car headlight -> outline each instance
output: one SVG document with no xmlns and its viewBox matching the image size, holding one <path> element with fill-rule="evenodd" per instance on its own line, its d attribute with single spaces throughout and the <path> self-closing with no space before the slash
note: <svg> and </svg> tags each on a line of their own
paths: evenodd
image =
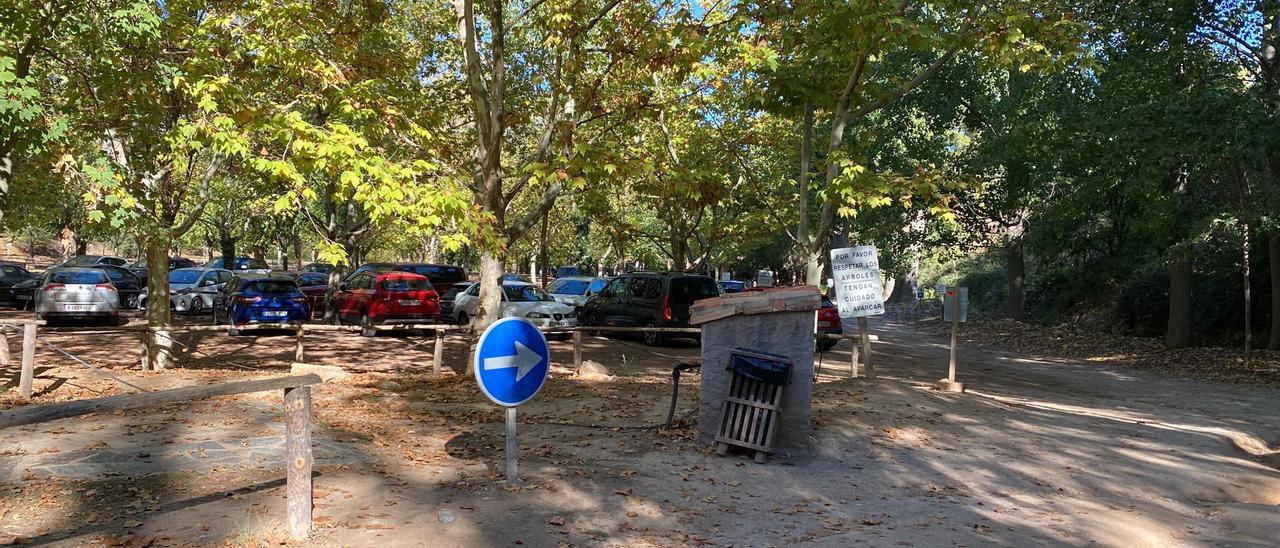
<svg viewBox="0 0 1280 548">
<path fill-rule="evenodd" d="M 531 312 L 526 315 L 527 318 L 541 319 L 545 319 L 549 317 L 549 315 L 544 313 L 538 312 Z"/>
</svg>

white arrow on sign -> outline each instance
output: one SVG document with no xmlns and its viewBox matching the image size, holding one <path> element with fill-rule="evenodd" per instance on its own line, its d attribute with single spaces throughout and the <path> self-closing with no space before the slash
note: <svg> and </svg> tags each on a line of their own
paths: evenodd
<svg viewBox="0 0 1280 548">
<path fill-rule="evenodd" d="M 514 341 L 516 354 L 514 355 L 485 358 L 483 362 L 483 369 L 487 371 L 514 367 L 517 368 L 516 381 L 518 382 L 542 361 L 542 357 L 536 352 L 530 349 L 518 341 Z"/>
</svg>

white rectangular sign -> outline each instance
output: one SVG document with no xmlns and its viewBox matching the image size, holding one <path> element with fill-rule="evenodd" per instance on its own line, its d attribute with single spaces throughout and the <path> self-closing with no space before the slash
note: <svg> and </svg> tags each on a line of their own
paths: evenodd
<svg viewBox="0 0 1280 548">
<path fill-rule="evenodd" d="M 953 307 L 957 304 L 954 300 L 958 292 L 959 299 L 959 322 L 967 322 L 968 292 L 967 287 L 947 287 L 943 296 L 943 318 L 944 322 L 951 322 Z"/>
<path fill-rule="evenodd" d="M 762 287 L 772 287 L 774 284 L 774 279 L 773 272 L 768 270 L 759 270 L 757 276 L 756 285 Z"/>
<path fill-rule="evenodd" d="M 831 261 L 837 305 L 840 317 L 851 318 L 884 314 L 883 290 L 876 249 L 872 246 L 858 246 L 831 250 Z"/>
</svg>

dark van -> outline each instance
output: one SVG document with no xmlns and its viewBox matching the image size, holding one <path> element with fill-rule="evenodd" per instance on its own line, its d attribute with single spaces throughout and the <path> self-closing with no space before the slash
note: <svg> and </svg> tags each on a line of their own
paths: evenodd
<svg viewBox="0 0 1280 548">
<path fill-rule="evenodd" d="M 590 298 L 583 307 L 581 319 L 584 325 L 651 327 L 689 327 L 689 308 L 697 300 L 719 296 L 720 290 L 713 278 L 705 275 L 677 272 L 629 272 L 611 280 L 599 293 Z M 680 335 L 646 332 L 642 335 L 646 344 L 653 346 L 661 345 L 666 337 Z"/>
<path fill-rule="evenodd" d="M 393 267 L 394 271 L 412 272 L 426 277 L 438 295 L 444 295 L 457 283 L 467 281 L 467 273 L 464 267 L 452 265 L 406 263 L 408 264 L 398 264 Z"/>
</svg>

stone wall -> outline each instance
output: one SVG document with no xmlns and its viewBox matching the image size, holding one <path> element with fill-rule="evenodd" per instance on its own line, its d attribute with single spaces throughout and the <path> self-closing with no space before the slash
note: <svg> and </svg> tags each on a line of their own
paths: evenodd
<svg viewBox="0 0 1280 548">
<path fill-rule="evenodd" d="M 729 388 L 730 372 L 726 370 L 731 349 L 740 347 L 787 356 L 794 362 L 790 385 L 786 386 L 782 400 L 775 448 L 781 457 L 796 456 L 800 449 L 808 448 L 811 429 L 811 402 L 813 369 L 815 312 L 810 311 L 788 311 L 750 315 L 737 315 L 707 322 L 702 325 L 700 434 L 699 441 L 705 445 L 712 445 L 720 424 L 721 403 Z"/>
</svg>

